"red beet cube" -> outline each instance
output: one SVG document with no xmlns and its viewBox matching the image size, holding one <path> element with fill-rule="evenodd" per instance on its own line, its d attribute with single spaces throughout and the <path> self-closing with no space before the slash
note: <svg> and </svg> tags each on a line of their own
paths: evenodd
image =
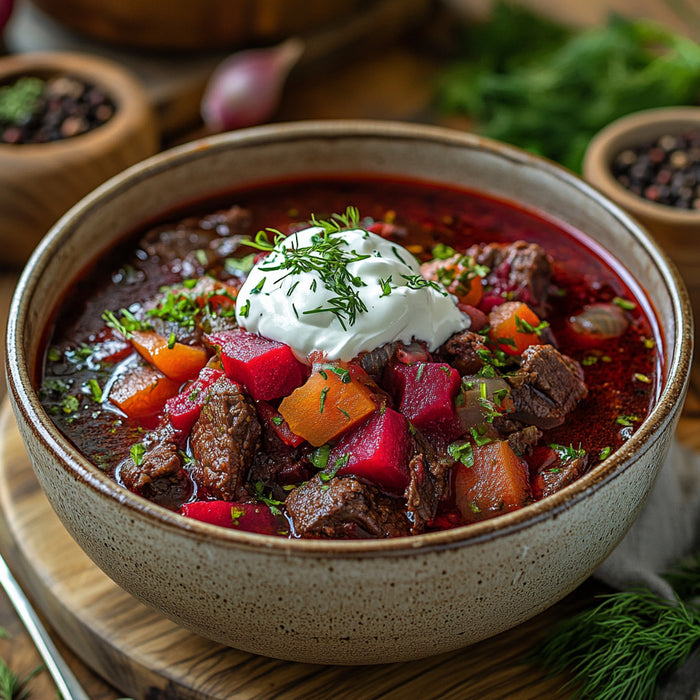
<svg viewBox="0 0 700 700">
<path fill-rule="evenodd" d="M 165 412 L 168 416 L 173 427 L 184 434 L 188 434 L 200 414 L 207 393 L 206 390 L 224 374 L 221 370 L 205 366 L 200 372 L 197 378 L 187 386 L 185 390 L 168 400 L 165 405 Z"/>
<path fill-rule="evenodd" d="M 214 525 L 227 528 L 272 535 L 281 534 L 281 521 L 275 516 L 267 505 L 260 503 L 239 503 L 224 501 L 199 501 L 185 504 L 178 511 L 181 515 Z"/>
<path fill-rule="evenodd" d="M 408 424 L 404 416 L 389 408 L 375 412 L 369 419 L 340 439 L 330 452 L 326 469 L 329 473 L 335 471 L 339 475 L 354 475 L 394 493 L 402 493 L 409 482 L 408 460 L 409 447 Z"/>
<path fill-rule="evenodd" d="M 448 364 L 444 363 L 423 362 L 409 365 L 400 364 L 392 365 L 388 368 L 388 382 L 395 394 L 401 413 L 418 429 L 430 435 L 440 435 L 450 441 L 459 436 L 461 432 L 459 421 L 455 407 L 455 400 L 460 384 L 459 372 Z"/>
<path fill-rule="evenodd" d="M 208 335 L 207 342 L 219 348 L 222 364 L 228 377 L 242 385 L 254 400 L 269 400 L 288 395 L 304 383 L 309 374 L 308 367 L 297 360 L 289 346 L 240 329 Z"/>
</svg>

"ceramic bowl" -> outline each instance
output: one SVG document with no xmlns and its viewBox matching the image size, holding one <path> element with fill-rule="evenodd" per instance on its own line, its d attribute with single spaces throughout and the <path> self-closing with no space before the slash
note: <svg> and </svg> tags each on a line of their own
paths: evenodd
<svg viewBox="0 0 700 700">
<path fill-rule="evenodd" d="M 7 338 L 7 366 L 11 400 L 25 445 L 41 484 L 67 529 L 94 561 L 124 589 L 184 627 L 216 641 L 254 653 L 303 662 L 361 664 L 409 660 L 463 647 L 512 627 L 541 612 L 577 587 L 610 553 L 634 521 L 659 471 L 681 410 L 691 358 L 691 325 L 688 296 L 679 278 L 655 243 L 626 214 L 568 171 L 516 149 L 459 132 L 431 127 L 381 122 L 324 121 L 261 127 L 208 138 L 157 156 L 124 172 L 92 193 L 61 219 L 33 256 L 14 295 Z M 100 256 L 121 234 L 177 204 L 243 185 L 283 178 L 336 173 L 385 174 L 474 189 L 540 209 L 585 232 L 620 259 L 647 294 L 663 323 L 663 387 L 657 404 L 632 438 L 619 450 L 571 486 L 531 506 L 475 525 L 412 537 L 375 541 L 293 540 L 226 530 L 182 518 L 118 487 L 59 434 L 41 406 L 33 384 L 39 370 L 41 341 L 53 309 L 45 300 L 61 298 L 78 271 Z"/>
<path fill-rule="evenodd" d="M 647 200 L 633 193 L 618 182 L 611 172 L 611 165 L 616 156 L 624 150 L 657 139 L 665 134 L 678 135 L 689 129 L 700 129 L 700 107 L 668 107 L 637 112 L 617 120 L 599 132 L 591 141 L 584 157 L 583 172 L 584 178 L 642 223 L 677 265 L 688 288 L 695 313 L 695 343 L 700 339 L 700 209 L 692 210 L 679 209 Z"/>
<path fill-rule="evenodd" d="M 72 76 L 98 86 L 112 99 L 116 108 L 114 115 L 106 122 L 89 132 L 60 140 L 38 144 L 0 144 L 0 262 L 20 264 L 25 262 L 38 242 L 61 215 L 98 185 L 129 166 L 154 154 L 159 149 L 159 135 L 153 110 L 143 87 L 129 71 L 113 61 L 82 53 L 66 52 L 39 52 L 0 57 L 0 84 L 9 84 L 24 76 L 47 78 L 63 75 Z"/>
</svg>

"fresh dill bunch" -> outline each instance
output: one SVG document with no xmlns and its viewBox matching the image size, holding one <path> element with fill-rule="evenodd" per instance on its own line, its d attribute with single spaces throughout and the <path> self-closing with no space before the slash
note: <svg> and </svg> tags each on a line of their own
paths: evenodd
<svg viewBox="0 0 700 700">
<path fill-rule="evenodd" d="M 600 596 L 598 605 L 591 609 L 577 614 L 554 628 L 550 634 L 525 661 L 547 668 L 552 674 L 567 673 L 571 678 L 562 689 L 573 691 L 573 698 L 587 698 L 593 700 L 618 700 L 622 698 L 638 700 L 652 700 L 656 693 L 658 682 L 681 666 L 700 639 L 700 612 L 679 599 L 675 603 L 661 598 L 648 589 L 638 589 Z"/>
<path fill-rule="evenodd" d="M 24 700 L 29 697 L 30 692 L 27 686 L 31 679 L 43 670 L 44 666 L 38 666 L 22 679 L 18 674 L 11 670 L 4 659 L 0 658 L 0 700 Z"/>
<path fill-rule="evenodd" d="M 673 588 L 676 593 L 682 600 L 696 608 L 700 609 L 700 554 L 696 554 L 682 559 L 671 567 L 663 576 Z"/>
</svg>

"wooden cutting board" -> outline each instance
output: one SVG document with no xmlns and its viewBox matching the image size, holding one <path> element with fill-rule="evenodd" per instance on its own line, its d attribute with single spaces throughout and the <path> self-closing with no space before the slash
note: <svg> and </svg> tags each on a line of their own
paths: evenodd
<svg viewBox="0 0 700 700">
<path fill-rule="evenodd" d="M 223 699 L 326 699 L 332 694 L 337 699 L 477 698 L 481 700 L 563 698 L 561 678 L 547 678 L 541 669 L 522 664 L 522 659 L 550 625 L 584 606 L 602 587 L 590 580 L 555 607 L 517 628 L 469 648 L 410 663 L 355 667 L 311 665 L 278 661 L 234 650 L 193 635 L 133 599 L 95 566 L 64 529 L 41 490 L 31 468 L 7 399 L 0 413 L 0 548 L 19 581 L 54 630 L 58 630 L 63 641 L 89 666 L 121 692 L 134 698 Z"/>
</svg>

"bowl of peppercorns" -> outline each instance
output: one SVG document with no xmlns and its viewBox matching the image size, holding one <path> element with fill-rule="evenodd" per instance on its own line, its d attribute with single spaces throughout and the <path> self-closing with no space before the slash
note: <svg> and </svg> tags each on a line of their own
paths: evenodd
<svg viewBox="0 0 700 700">
<path fill-rule="evenodd" d="M 688 287 L 695 312 L 696 341 L 700 341 L 700 106 L 661 108 L 637 112 L 616 120 L 599 132 L 591 141 L 584 157 L 583 172 L 585 178 L 646 227 L 677 265 Z"/>
<path fill-rule="evenodd" d="M 155 117 L 145 90 L 132 74 L 117 63 L 87 54 L 56 52 L 22 54 L 0 58 L 0 222 L 0 262 L 22 264 L 54 222 L 82 197 L 113 175 L 156 152 L 159 140 Z"/>
</svg>

